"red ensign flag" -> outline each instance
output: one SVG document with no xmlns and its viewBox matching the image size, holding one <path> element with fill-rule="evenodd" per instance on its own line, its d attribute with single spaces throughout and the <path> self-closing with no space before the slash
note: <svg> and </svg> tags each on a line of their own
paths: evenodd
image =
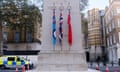
<svg viewBox="0 0 120 72">
<path fill-rule="evenodd" d="M 72 44 L 72 31 L 71 22 L 71 18 L 70 13 L 69 11 L 68 18 L 68 23 L 67 21 L 68 25 L 68 42 L 71 47 Z"/>
</svg>

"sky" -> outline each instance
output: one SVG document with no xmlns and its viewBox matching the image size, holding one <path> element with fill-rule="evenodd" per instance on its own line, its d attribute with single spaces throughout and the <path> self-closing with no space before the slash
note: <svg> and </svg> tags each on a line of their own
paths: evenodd
<svg viewBox="0 0 120 72">
<path fill-rule="evenodd" d="M 38 9 L 43 9 L 41 7 L 43 2 L 41 1 L 43 0 L 28 0 L 29 5 L 30 4 L 33 4 L 38 7 L 40 8 Z"/>
<path fill-rule="evenodd" d="M 88 6 L 86 7 L 85 11 L 82 11 L 85 13 L 85 17 L 87 17 L 87 11 L 94 8 L 105 9 L 106 6 L 109 6 L 109 0 L 89 0 Z"/>
<path fill-rule="evenodd" d="M 85 9 L 88 10 L 94 8 L 105 9 L 105 7 L 109 5 L 109 0 L 89 0 L 88 7 Z"/>
<path fill-rule="evenodd" d="M 105 7 L 109 5 L 109 0 L 89 0 L 88 6 L 86 7 L 85 11 L 86 13 L 88 9 L 89 10 L 93 8 L 105 9 Z M 30 0 L 31 3 L 36 5 L 36 6 L 40 7 L 42 3 L 41 4 L 41 0 Z"/>
</svg>

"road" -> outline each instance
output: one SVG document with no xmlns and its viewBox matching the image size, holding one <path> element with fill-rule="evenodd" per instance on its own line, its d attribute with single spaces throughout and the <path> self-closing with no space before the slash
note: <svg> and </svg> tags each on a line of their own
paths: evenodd
<svg viewBox="0 0 120 72">
<path fill-rule="evenodd" d="M 116 72 L 119 72 L 120 72 L 120 67 L 109 67 L 109 72 L 115 72 L 114 70 L 116 70 Z M 0 72 L 16 72 L 16 70 L 14 69 L 7 69 L 3 70 L 0 70 Z M 100 67 L 100 71 L 102 72 L 106 72 L 105 69 L 106 71 L 106 67 Z M 25 72 L 36 72 L 36 70 L 34 69 L 32 70 L 28 70 Z M 18 72 L 22 72 L 22 70 L 20 68 Z M 95 67 L 90 68 L 93 69 L 95 69 Z"/>
<path fill-rule="evenodd" d="M 116 64 L 115 63 L 113 67 L 111 64 L 108 64 L 108 66 L 109 72 L 115 72 L 116 69 L 116 72 L 120 72 L 120 66 Z M 101 64 L 100 64 L 99 68 L 101 72 L 106 72 L 106 66 L 105 66 Z M 95 69 L 96 69 L 96 64 L 93 64 L 92 67 L 89 63 L 88 65 L 88 68 Z"/>
<path fill-rule="evenodd" d="M 109 65 L 108 70 L 109 68 L 109 72 L 114 72 L 116 70 L 118 72 L 120 72 L 120 67 L 110 67 Z M 105 72 L 106 72 L 106 67 L 104 65 L 103 67 L 99 67 L 100 71 Z M 92 69 L 97 69 L 94 67 L 92 67 Z"/>
<path fill-rule="evenodd" d="M 16 72 L 16 69 L 0 69 L 0 72 Z M 22 69 L 18 69 L 18 72 L 22 72 Z"/>
<path fill-rule="evenodd" d="M 16 72 L 16 69 L 0 69 L 0 72 Z M 36 72 L 36 68 L 30 70 L 26 70 L 26 72 Z M 22 69 L 18 69 L 18 72 L 22 72 Z"/>
</svg>

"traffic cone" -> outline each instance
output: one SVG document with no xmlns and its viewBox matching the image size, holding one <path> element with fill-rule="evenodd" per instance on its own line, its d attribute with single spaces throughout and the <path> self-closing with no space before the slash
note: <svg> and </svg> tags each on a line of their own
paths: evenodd
<svg viewBox="0 0 120 72">
<path fill-rule="evenodd" d="M 18 72 L 18 67 L 16 65 L 16 72 Z"/>
<path fill-rule="evenodd" d="M 25 72 L 25 67 L 26 66 L 22 65 L 22 72 Z"/>
<path fill-rule="evenodd" d="M 106 72 L 109 72 L 108 65 L 106 65 Z"/>
<path fill-rule="evenodd" d="M 116 69 L 116 67 L 114 71 L 114 72 L 118 72 Z"/>
<path fill-rule="evenodd" d="M 96 66 L 96 70 L 99 70 L 99 67 L 97 63 Z"/>
</svg>

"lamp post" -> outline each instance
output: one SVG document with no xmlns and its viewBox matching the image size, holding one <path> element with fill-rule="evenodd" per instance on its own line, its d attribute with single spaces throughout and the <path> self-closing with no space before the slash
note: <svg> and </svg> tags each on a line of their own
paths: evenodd
<svg viewBox="0 0 120 72">
<path fill-rule="evenodd" d="M 1 19 L 2 15 L 2 9 L 0 5 L 0 54 L 3 55 L 3 46 L 2 48 L 3 43 L 2 40 L 3 42 L 2 38 L 3 40 L 2 35 L 2 17 Z"/>
</svg>

